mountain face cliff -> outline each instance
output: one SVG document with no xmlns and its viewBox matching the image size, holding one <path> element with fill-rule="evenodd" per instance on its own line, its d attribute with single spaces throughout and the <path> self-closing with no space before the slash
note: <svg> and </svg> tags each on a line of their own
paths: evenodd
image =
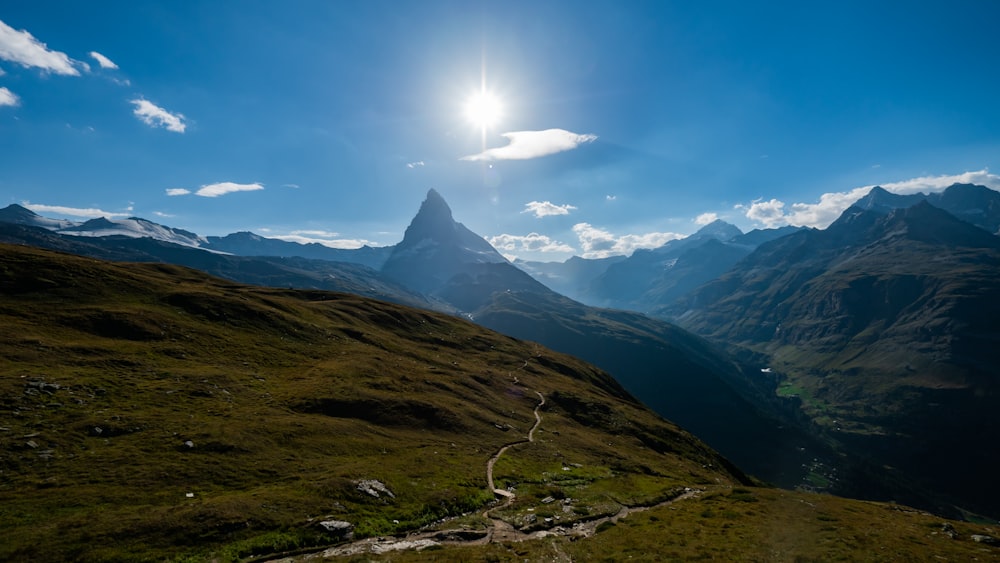
<svg viewBox="0 0 1000 563">
<path fill-rule="evenodd" d="M 551 291 L 508 262 L 483 239 L 455 221 L 448 206 L 437 192 L 432 189 L 381 272 L 403 285 L 455 306 L 481 325 L 518 338 L 536 341 L 550 348 L 582 358 L 610 372 L 632 393 L 662 415 L 691 430 L 746 470 L 769 481 L 795 486 L 803 477 L 802 463 L 825 451 L 822 445 L 762 414 L 726 382 L 742 378 L 741 369 L 711 344 L 677 326 L 636 313 L 589 307 Z"/>
<path fill-rule="evenodd" d="M 522 271 L 514 267 L 485 240 L 454 220 L 450 208 L 437 191 L 431 189 L 416 215 L 406 230 L 402 241 L 394 246 L 381 271 L 385 276 L 419 292 L 439 298 L 466 312 L 472 311 L 482 305 L 483 299 L 496 291 L 522 291 L 545 292 L 549 290 Z"/>
<path fill-rule="evenodd" d="M 994 414 L 1000 406 L 1000 385 L 995 368 L 1000 362 L 1000 237 L 960 219 L 920 197 L 911 207 L 893 208 L 902 201 L 878 191 L 849 209 L 827 229 L 804 231 L 763 245 L 728 272 L 660 312 L 714 341 L 763 355 L 780 378 L 777 394 L 797 398 L 812 421 L 849 449 L 950 496 L 956 504 L 1000 515 L 1000 492 L 979 486 L 1000 460 L 998 450 L 981 446 L 1000 439 L 1000 427 Z"/>
</svg>

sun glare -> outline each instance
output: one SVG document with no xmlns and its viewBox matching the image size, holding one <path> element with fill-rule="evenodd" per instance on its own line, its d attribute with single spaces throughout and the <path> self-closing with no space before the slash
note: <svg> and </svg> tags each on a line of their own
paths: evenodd
<svg viewBox="0 0 1000 563">
<path fill-rule="evenodd" d="M 480 92 L 469 99 L 466 103 L 464 112 L 467 119 L 472 123 L 485 129 L 496 124 L 502 115 L 502 109 L 499 100 L 493 95 L 488 92 Z"/>
</svg>

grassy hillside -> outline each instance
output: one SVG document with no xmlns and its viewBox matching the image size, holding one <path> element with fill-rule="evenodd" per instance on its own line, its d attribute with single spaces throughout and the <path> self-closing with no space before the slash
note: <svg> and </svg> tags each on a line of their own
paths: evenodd
<svg viewBox="0 0 1000 563">
<path fill-rule="evenodd" d="M 665 559 L 823 560 L 834 559 L 911 560 L 934 554 L 955 560 L 996 559 L 997 548 L 972 540 L 972 534 L 1000 535 L 995 528 L 940 519 L 898 507 L 751 487 L 747 478 L 695 438 L 635 402 L 607 374 L 570 357 L 493 333 L 460 319 L 343 294 L 239 286 L 176 266 L 108 263 L 22 247 L 0 246 L 0 515 L 0 561 L 233 561 L 277 553 L 361 549 L 319 525 L 325 521 L 349 521 L 356 541 L 424 528 L 437 539 L 427 550 L 377 554 L 356 551 L 358 560 L 576 560 Z M 537 409 L 541 421 L 531 440 L 508 449 L 494 466 L 495 486 L 517 494 L 511 503 L 498 503 L 486 482 L 485 464 L 503 445 L 525 441 Z M 530 533 L 552 535 L 529 541 L 502 541 Z M 580 541 L 569 541 L 567 529 L 582 529 Z"/>
<path fill-rule="evenodd" d="M 682 488 L 746 480 L 703 444 L 633 401 L 610 377 L 580 361 L 494 333 L 459 319 L 342 294 L 257 288 L 233 284 L 176 266 L 108 263 L 23 247 L 1 246 L 0 255 L 0 471 L 0 560 L 150 560 L 188 556 L 226 559 L 335 541 L 315 524 L 325 518 L 349 521 L 358 537 L 399 532 L 488 505 L 495 498 L 485 483 L 485 463 L 502 445 L 525 438 L 540 392 L 547 400 L 535 443 L 510 450 L 495 467 L 498 484 L 519 485 L 518 510 L 552 495 L 577 499 L 571 519 L 593 518 L 627 505 L 662 499 Z M 361 480 L 378 480 L 393 492 L 377 498 L 358 489 Z M 474 516 L 468 526 L 486 528 L 488 520 Z"/>
</svg>

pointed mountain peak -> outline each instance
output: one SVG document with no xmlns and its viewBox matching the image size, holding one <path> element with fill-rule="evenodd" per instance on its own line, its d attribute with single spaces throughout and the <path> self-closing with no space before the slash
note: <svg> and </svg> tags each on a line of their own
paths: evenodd
<svg viewBox="0 0 1000 563">
<path fill-rule="evenodd" d="M 454 222 L 451 209 L 443 198 L 435 189 L 431 188 L 421 206 L 411 225 L 419 223 L 450 223 Z"/>
<path fill-rule="evenodd" d="M 879 186 L 875 186 L 864 196 L 852 205 L 865 210 L 875 211 L 882 214 L 887 214 L 893 209 L 909 207 L 925 200 L 927 196 L 922 193 L 903 195 L 890 192 Z"/>
<path fill-rule="evenodd" d="M 738 227 L 720 219 L 716 220 L 702 227 L 695 233 L 696 235 L 707 236 L 721 240 L 726 241 L 743 234 L 743 233 Z"/>
<path fill-rule="evenodd" d="M 404 233 L 402 245 L 416 245 L 427 241 L 439 244 L 446 244 L 455 243 L 460 235 L 460 225 L 454 221 L 451 210 L 445 200 L 433 187 L 428 192 L 418 212 Z"/>
<path fill-rule="evenodd" d="M 17 204 L 12 204 L 0 210 L 0 221 L 18 223 L 26 220 L 32 220 L 40 216 L 29 209 Z"/>
<path fill-rule="evenodd" d="M 384 274 L 417 290 L 427 292 L 439 287 L 457 273 L 465 271 L 474 264 L 507 263 L 506 259 L 484 239 L 453 219 L 452 211 L 441 195 L 431 188 L 416 215 L 406 230 L 402 241 L 394 247 L 392 253 L 382 268 Z"/>
</svg>

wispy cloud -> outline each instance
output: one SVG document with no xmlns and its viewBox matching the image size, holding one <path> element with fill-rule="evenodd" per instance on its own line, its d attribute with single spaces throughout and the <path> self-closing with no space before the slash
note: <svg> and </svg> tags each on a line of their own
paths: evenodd
<svg viewBox="0 0 1000 563">
<path fill-rule="evenodd" d="M 527 235 L 520 235 L 502 234 L 487 238 L 488 242 L 499 251 L 509 257 L 512 253 L 523 252 L 562 253 L 572 253 L 576 250 L 568 245 L 541 234 L 532 232 Z"/>
<path fill-rule="evenodd" d="M 186 128 L 183 115 L 179 113 L 172 113 L 142 98 L 138 98 L 130 101 L 135 107 L 133 114 L 149 126 L 154 127 L 161 127 L 173 132 L 184 133 Z"/>
<path fill-rule="evenodd" d="M 834 221 L 852 204 L 867 194 L 874 185 L 868 185 L 841 192 L 833 192 L 822 194 L 818 203 L 792 203 L 786 212 L 786 203 L 777 199 L 752 201 L 750 205 L 737 205 L 736 208 L 742 210 L 748 218 L 770 228 L 788 225 L 824 228 Z M 892 193 L 900 194 L 929 193 L 939 192 L 956 183 L 969 183 L 983 185 L 1000 191 L 1000 175 L 992 174 L 986 169 L 953 175 L 925 176 L 897 182 L 878 184 L 883 188 Z"/>
<path fill-rule="evenodd" d="M 415 162 L 411 162 L 406 164 L 407 168 L 413 169 L 413 168 L 426 166 L 425 165 L 424 161 L 417 161 Z"/>
<path fill-rule="evenodd" d="M 378 244 L 364 239 L 341 238 L 340 233 L 321 230 L 295 230 L 287 234 L 279 235 L 269 235 L 273 238 L 295 243 L 306 244 L 317 243 L 331 248 L 342 249 L 355 249 L 360 248 L 366 245 L 373 246 Z M 267 232 L 268 229 L 261 229 Z"/>
<path fill-rule="evenodd" d="M 281 187 L 292 189 L 299 189 L 300 187 L 298 184 L 290 183 L 286 184 L 282 184 L 284 185 Z"/>
<path fill-rule="evenodd" d="M 109 218 L 122 217 L 128 217 L 132 211 L 131 206 L 126 213 L 120 213 L 105 211 L 98 208 L 79 208 L 38 204 L 33 204 L 26 201 L 21 204 L 27 208 L 35 212 L 42 214 L 46 213 L 66 216 L 88 218 L 96 218 L 105 217 Z"/>
<path fill-rule="evenodd" d="M 567 215 L 573 210 L 577 209 L 576 207 L 568 204 L 562 205 L 557 205 L 547 201 L 541 202 L 537 201 L 533 201 L 526 204 L 522 213 L 533 213 L 537 219 L 548 216 Z"/>
<path fill-rule="evenodd" d="M 617 196 L 609 194 L 610 195 L 606 195 L 606 201 L 615 201 L 617 198 Z"/>
<path fill-rule="evenodd" d="M 102 54 L 95 51 L 91 51 L 89 55 L 96 60 L 101 68 L 108 69 L 119 69 L 118 65 Z"/>
<path fill-rule="evenodd" d="M 159 211 L 153 211 L 153 214 L 158 217 L 165 218 L 172 218 L 176 217 L 176 215 L 163 212 Z"/>
<path fill-rule="evenodd" d="M 5 87 L 0 87 L 0 106 L 15 106 L 19 105 L 19 97 L 7 88 Z"/>
<path fill-rule="evenodd" d="M 595 227 L 588 223 L 578 223 L 572 227 L 578 238 L 583 251 L 582 258 L 603 258 L 616 255 L 627 255 L 641 248 L 650 249 L 659 247 L 669 241 L 684 238 L 684 234 L 657 232 L 641 234 L 616 235 L 606 230 Z"/>
<path fill-rule="evenodd" d="M 44 71 L 62 75 L 80 76 L 80 71 L 75 67 L 83 63 L 72 60 L 64 53 L 48 49 L 45 43 L 40 42 L 26 30 L 16 30 L 0 20 L 0 59 L 19 64 L 27 68 L 38 68 Z"/>
<path fill-rule="evenodd" d="M 263 190 L 264 186 L 259 183 L 242 184 L 231 182 L 220 182 L 201 186 L 198 190 L 192 191 L 186 188 L 167 188 L 165 192 L 167 196 L 183 196 L 192 194 L 203 197 L 208 197 L 212 198 L 236 192 L 254 191 Z"/>
<path fill-rule="evenodd" d="M 264 186 L 259 183 L 241 184 L 230 182 L 222 182 L 202 186 L 195 194 L 202 197 L 217 197 L 231 193 L 247 191 L 254 191 L 263 190 Z"/>
<path fill-rule="evenodd" d="M 505 160 L 520 160 L 537 158 L 577 148 L 580 144 L 589 143 L 597 139 L 597 135 L 589 134 L 579 134 L 561 129 L 550 129 L 539 131 L 523 131 L 503 133 L 502 136 L 509 140 L 509 145 L 489 149 L 477 154 L 462 157 L 461 160 L 476 161 Z"/>
<path fill-rule="evenodd" d="M 717 213 L 702 213 L 695 218 L 694 221 L 697 225 L 707 225 L 719 219 Z"/>
</svg>

